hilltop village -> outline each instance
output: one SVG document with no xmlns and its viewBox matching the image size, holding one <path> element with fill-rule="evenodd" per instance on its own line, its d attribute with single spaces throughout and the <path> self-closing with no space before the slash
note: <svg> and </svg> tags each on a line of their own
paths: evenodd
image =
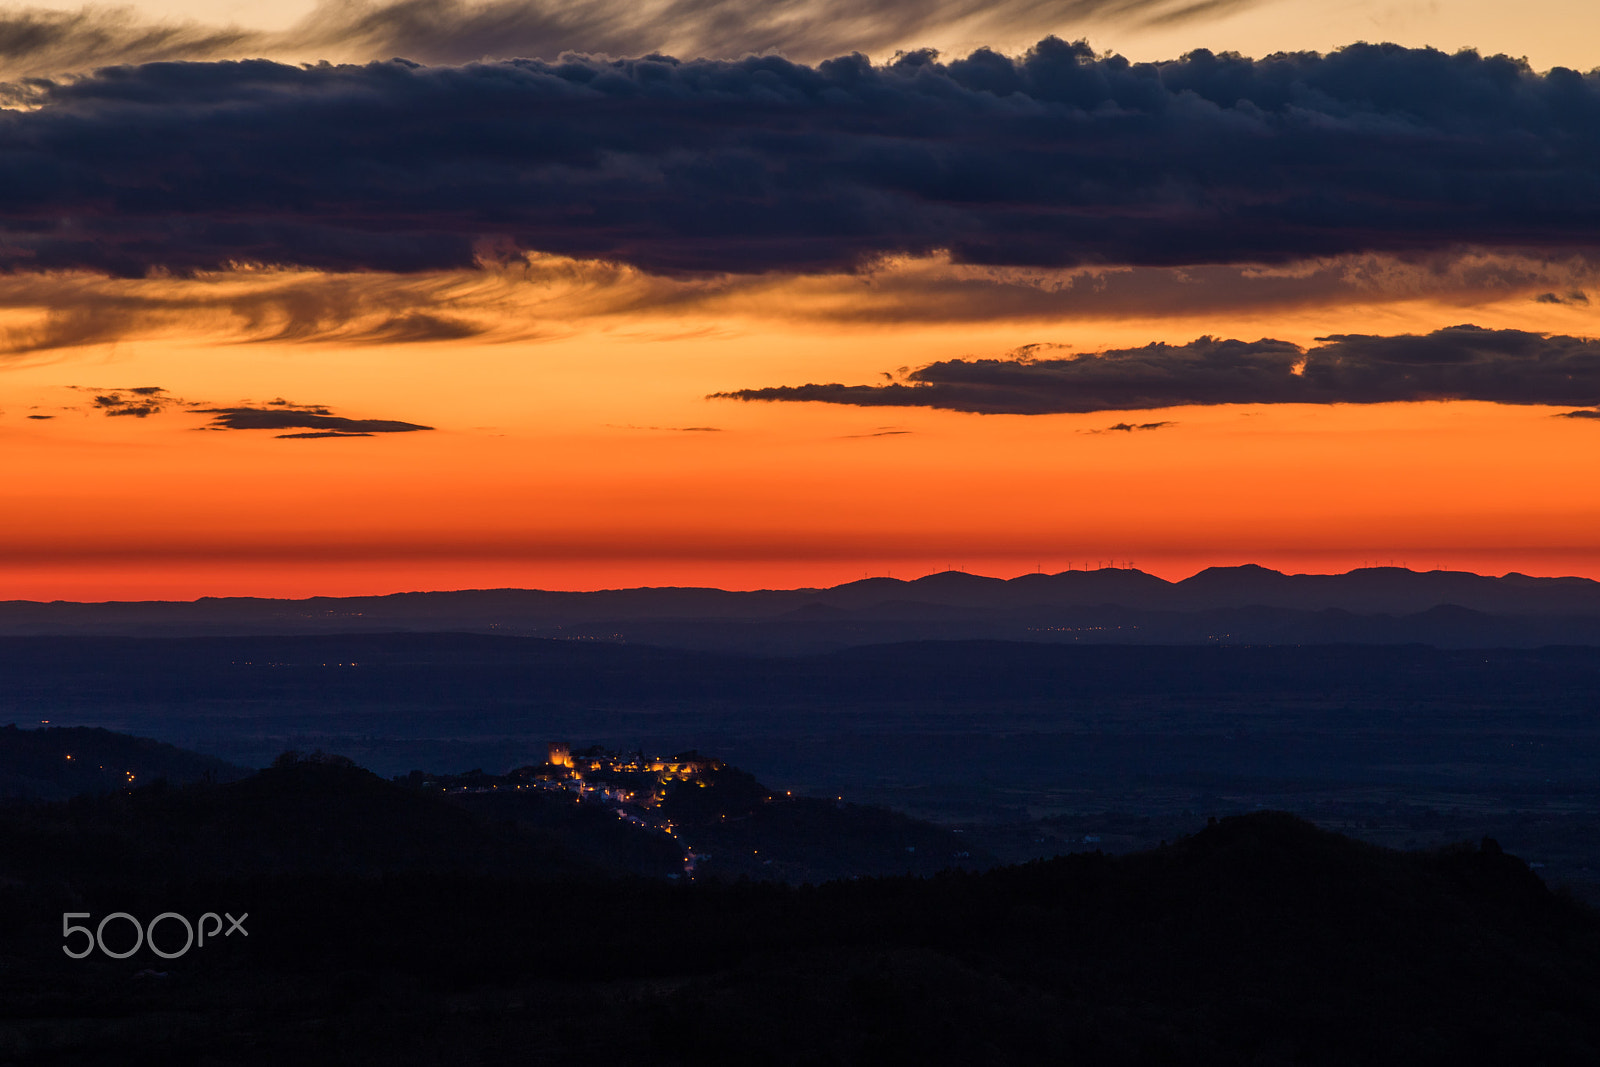
<svg viewBox="0 0 1600 1067">
<path fill-rule="evenodd" d="M 572 803 L 593 805 L 612 812 L 620 821 L 676 841 L 682 852 L 682 876 L 691 880 L 704 856 L 682 841 L 672 815 L 681 804 L 667 804 L 678 788 L 706 789 L 727 772 L 726 764 L 689 752 L 666 758 L 647 756 L 643 752 L 617 753 L 595 746 L 574 753 L 567 742 L 550 742 L 545 764 L 521 766 L 498 777 L 476 770 L 457 775 L 410 776 L 410 783 L 426 790 L 457 796 L 529 791 L 557 796 Z M 719 800 L 736 800 L 727 793 L 738 793 L 741 801 L 770 802 L 774 797 L 750 780 L 742 789 L 725 790 Z"/>
<path fill-rule="evenodd" d="M 970 849 L 958 834 L 882 809 L 847 803 L 840 798 L 802 797 L 768 789 L 747 772 L 692 751 L 665 757 L 593 747 L 575 750 L 567 743 L 551 742 L 545 762 L 494 775 L 475 770 L 453 776 L 414 772 L 399 779 L 402 783 L 529 826 L 560 831 L 567 840 L 607 838 L 611 855 L 633 854 L 639 873 L 665 873 L 668 878 L 693 880 L 706 875 L 812 881 L 862 874 L 929 873 L 952 866 L 982 866 L 993 860 Z"/>
</svg>

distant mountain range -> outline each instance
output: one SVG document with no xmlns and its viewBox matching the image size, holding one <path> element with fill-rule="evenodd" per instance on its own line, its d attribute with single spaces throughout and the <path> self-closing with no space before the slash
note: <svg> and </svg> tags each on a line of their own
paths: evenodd
<svg viewBox="0 0 1600 1067">
<path fill-rule="evenodd" d="M 1419 643 L 1448 647 L 1534 647 L 1551 644 L 1600 644 L 1600 582 L 1578 577 L 1485 576 L 1468 572 L 1365 568 L 1338 575 L 1286 574 L 1256 565 L 1209 568 L 1176 583 L 1130 568 L 1025 575 L 1007 580 L 948 570 L 913 580 L 869 578 L 826 589 L 740 591 L 671 587 L 575 592 L 506 589 L 403 593 L 384 596 L 304 599 L 206 598 L 191 602 L 0 602 L 0 635 L 107 635 L 176 636 L 407 631 L 464 631 L 786 654 L 907 640 L 992 639 L 1082 643 L 1198 644 Z"/>
</svg>

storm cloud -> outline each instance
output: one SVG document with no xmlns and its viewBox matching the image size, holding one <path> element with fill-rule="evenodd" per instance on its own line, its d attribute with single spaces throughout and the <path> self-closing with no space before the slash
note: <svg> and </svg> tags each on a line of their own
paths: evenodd
<svg viewBox="0 0 1600 1067">
<path fill-rule="evenodd" d="M 917 52 L 880 67 L 855 54 L 809 66 L 768 55 L 732 61 L 576 57 L 427 67 L 402 61 L 303 68 L 268 62 L 159 63 L 102 70 L 87 78 L 12 85 L 26 108 L 0 113 L 0 267 L 23 271 L 83 268 L 129 276 L 257 263 L 345 270 L 419 271 L 503 263 L 525 250 L 617 262 L 663 274 L 853 271 L 889 255 L 947 254 L 954 263 L 1043 267 L 1265 263 L 1364 253 L 1418 256 L 1464 247 L 1594 256 L 1600 232 L 1600 76 L 1557 69 L 1540 76 L 1512 59 L 1372 45 L 1255 60 L 1200 51 L 1164 64 L 1137 64 L 1049 38 L 1018 59 L 984 51 L 946 62 Z"/>
<path fill-rule="evenodd" d="M 1418 336 L 1330 335 L 1308 350 L 1280 340 L 1239 341 L 1204 337 L 1183 345 L 1163 344 L 1055 359 L 980 359 L 939 361 L 909 372 L 904 380 L 884 385 L 813 384 L 721 392 L 713 398 L 753 401 L 814 401 L 861 406 L 918 406 L 978 413 L 1040 414 L 1153 409 L 1193 405 L 1301 403 L 1376 403 L 1410 401 L 1467 400 L 1530 405 L 1593 405 L 1600 402 L 1600 340 L 1459 325 Z"/>
</svg>

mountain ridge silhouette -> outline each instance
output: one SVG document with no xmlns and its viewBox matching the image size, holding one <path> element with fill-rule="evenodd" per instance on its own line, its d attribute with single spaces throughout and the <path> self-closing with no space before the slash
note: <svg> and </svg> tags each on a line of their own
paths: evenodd
<svg viewBox="0 0 1600 1067">
<path fill-rule="evenodd" d="M 396 593 L 377 596 L 303 598 L 203 597 L 193 601 L 68 602 L 0 601 L 0 636 L 182 636 L 457 631 L 639 643 L 716 650 L 787 654 L 910 640 L 983 639 L 1109 643 L 1419 643 L 1450 647 L 1537 647 L 1549 644 L 1600 644 L 1600 582 L 1585 578 L 1373 567 L 1336 574 L 1289 574 L 1254 564 L 1210 567 L 1175 582 L 1129 567 L 1026 574 L 1007 579 L 949 570 L 909 579 L 875 576 L 831 587 L 734 591 L 705 587 L 647 587 L 576 592 L 510 588 Z"/>
</svg>

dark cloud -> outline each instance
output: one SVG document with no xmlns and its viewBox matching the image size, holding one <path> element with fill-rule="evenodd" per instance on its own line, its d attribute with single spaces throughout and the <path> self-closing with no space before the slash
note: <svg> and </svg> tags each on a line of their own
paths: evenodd
<svg viewBox="0 0 1600 1067">
<path fill-rule="evenodd" d="M 25 418 L 32 420 L 50 420 L 56 417 L 52 415 L 29 415 Z"/>
<path fill-rule="evenodd" d="M 1224 16 L 1261 0 L 765 0 L 673 0 L 645 5 L 632 0 L 400 0 L 377 4 L 348 0 L 326 0 L 287 31 L 269 32 L 180 21 L 148 22 L 126 8 L 88 6 L 75 11 L 13 10 L 0 15 L 0 71 L 11 77 L 79 71 L 117 64 L 246 58 L 380 60 L 399 55 L 424 63 L 447 64 L 510 58 L 555 59 L 569 50 L 618 56 L 668 51 L 697 56 L 729 58 L 772 51 L 809 62 L 854 50 L 882 53 L 919 45 L 954 28 L 971 40 L 1027 40 L 1065 24 L 1092 21 L 1139 25 L 1166 25 Z"/>
<path fill-rule="evenodd" d="M 396 344 L 467 339 L 483 333 L 485 329 L 479 324 L 421 312 L 411 312 L 384 321 L 351 337 L 358 343 Z"/>
<path fill-rule="evenodd" d="M 1577 410 L 1568 412 L 1559 413 L 1557 417 L 1576 419 L 1600 419 L 1600 410 Z"/>
<path fill-rule="evenodd" d="M 374 434 L 367 432 L 354 432 L 319 431 L 315 432 L 307 432 L 275 435 L 275 439 L 317 439 L 363 437 L 370 437 Z"/>
<path fill-rule="evenodd" d="M 279 434 L 282 438 L 301 439 L 343 436 L 363 436 L 432 430 L 429 426 L 394 420 L 348 418 L 336 415 L 326 405 L 297 403 L 278 396 L 261 404 L 249 403 L 224 407 L 180 399 L 163 388 L 152 386 L 112 388 L 71 386 L 75 390 L 92 394 L 92 407 L 108 416 L 130 416 L 142 419 L 173 408 L 191 413 L 211 416 L 207 430 L 304 430 L 312 432 Z M 29 416 L 35 418 L 47 418 L 51 416 Z"/>
<path fill-rule="evenodd" d="M 1257 61 L 1200 51 L 1164 64 L 1135 64 L 1050 38 L 1019 59 L 982 51 L 946 63 L 916 52 L 880 68 L 855 55 L 808 66 L 768 55 L 731 61 L 576 57 L 427 68 L 404 62 L 302 68 L 260 61 L 107 68 L 88 78 L 33 84 L 31 109 L 0 114 L 0 261 L 14 270 L 192 271 L 245 262 L 402 271 L 468 267 L 524 249 L 622 262 L 660 273 L 853 270 L 884 255 L 947 252 L 956 263 L 1037 266 L 1286 263 L 1306 257 L 1378 252 L 1404 257 L 1464 246 L 1595 254 L 1600 231 L 1600 75 L 1557 69 L 1541 76 L 1509 58 L 1360 44 L 1328 55 L 1280 54 Z"/>
<path fill-rule="evenodd" d="M 1093 433 L 1127 432 L 1156 430 L 1176 425 L 1175 421 L 1167 420 L 1139 424 L 1125 423 L 1118 423 L 1100 430 L 1087 431 Z"/>
<path fill-rule="evenodd" d="M 210 428 L 228 430 L 270 430 L 303 428 L 320 432 L 313 434 L 294 434 L 281 436 L 296 438 L 331 436 L 366 435 L 429 430 L 433 427 L 393 420 L 353 419 L 332 415 L 327 407 L 319 406 L 290 406 L 284 401 L 276 401 L 272 405 L 261 407 L 246 406 L 219 408 L 192 408 L 197 413 L 213 415 Z"/>
<path fill-rule="evenodd" d="M 1557 304 L 1587 305 L 1589 301 L 1587 294 L 1582 291 L 1574 290 L 1564 294 L 1559 294 L 1552 292 L 1546 292 L 1538 295 L 1535 299 L 1538 303 Z"/>
<path fill-rule="evenodd" d="M 714 394 L 714 398 L 775 401 L 815 401 L 862 406 L 920 406 L 980 413 L 1038 414 L 1151 409 L 1191 405 L 1295 403 L 1371 403 L 1435 400 L 1472 400 L 1508 404 L 1566 405 L 1600 403 L 1600 341 L 1461 325 L 1418 336 L 1330 335 L 1309 349 L 1269 338 L 1251 342 L 1203 337 L 1185 345 L 1163 344 L 1057 359 L 976 359 L 939 361 L 910 372 L 904 381 L 881 386 L 826 384 L 750 389 Z"/>
<path fill-rule="evenodd" d="M 162 387 L 145 386 L 110 389 L 90 389 L 86 391 L 95 393 L 91 401 L 94 408 L 109 416 L 133 417 L 142 419 L 160 413 L 175 400 Z"/>
</svg>

